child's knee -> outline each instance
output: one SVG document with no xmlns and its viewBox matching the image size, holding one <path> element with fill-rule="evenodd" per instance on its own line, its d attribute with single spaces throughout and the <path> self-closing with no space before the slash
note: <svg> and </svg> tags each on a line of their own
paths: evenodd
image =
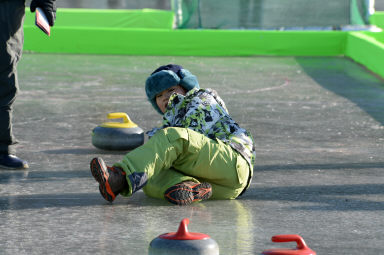
<svg viewBox="0 0 384 255">
<path fill-rule="evenodd" d="M 176 150 L 179 153 L 187 152 L 188 150 L 190 138 L 188 134 L 187 128 L 169 127 L 162 130 L 162 134 L 164 137 Z"/>
<path fill-rule="evenodd" d="M 172 127 L 166 127 L 168 128 L 164 128 L 156 132 L 156 134 L 150 139 L 154 139 L 165 138 L 170 142 L 172 142 L 180 139 L 189 140 L 188 131 L 187 132 L 186 128 Z"/>
<path fill-rule="evenodd" d="M 242 187 L 234 188 L 236 187 L 227 187 L 215 184 L 212 184 L 212 194 L 211 199 L 218 200 L 226 200 L 235 199 L 240 195 L 242 191 Z"/>
<path fill-rule="evenodd" d="M 171 142 L 181 139 L 187 140 L 188 141 L 189 139 L 188 132 L 186 128 L 172 127 L 167 127 L 157 132 L 156 135 L 164 136 Z"/>
</svg>

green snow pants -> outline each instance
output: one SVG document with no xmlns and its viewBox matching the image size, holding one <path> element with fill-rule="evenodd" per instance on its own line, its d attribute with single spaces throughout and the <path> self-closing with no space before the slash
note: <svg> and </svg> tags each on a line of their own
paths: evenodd
<svg viewBox="0 0 384 255">
<path fill-rule="evenodd" d="M 185 128 L 170 127 L 159 131 L 145 144 L 126 154 L 121 162 L 119 162 L 113 165 L 123 169 L 126 174 L 127 181 L 129 187 L 120 194 L 124 196 L 130 196 L 136 191 L 142 188 L 147 196 L 164 199 L 164 193 L 167 189 L 176 184 L 184 181 L 207 182 L 212 185 L 212 195 L 211 199 L 234 199 L 238 196 L 247 188 L 252 172 L 246 160 L 236 151 L 219 140 L 212 140 L 201 134 L 192 130 Z"/>
</svg>

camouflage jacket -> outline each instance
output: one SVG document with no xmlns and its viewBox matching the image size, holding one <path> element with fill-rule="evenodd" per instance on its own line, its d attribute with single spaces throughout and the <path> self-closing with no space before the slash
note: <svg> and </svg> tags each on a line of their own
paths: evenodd
<svg viewBox="0 0 384 255">
<path fill-rule="evenodd" d="M 146 133 L 151 137 L 160 129 L 168 127 L 182 127 L 189 128 L 202 134 L 212 139 L 219 139 L 226 144 L 228 144 L 246 159 L 252 170 L 255 159 L 255 153 L 252 135 L 242 128 L 230 117 L 227 109 L 223 101 L 218 95 L 216 91 L 211 89 L 191 89 L 185 96 L 178 94 L 173 94 L 170 98 L 163 119 L 162 128 L 156 128 Z"/>
</svg>

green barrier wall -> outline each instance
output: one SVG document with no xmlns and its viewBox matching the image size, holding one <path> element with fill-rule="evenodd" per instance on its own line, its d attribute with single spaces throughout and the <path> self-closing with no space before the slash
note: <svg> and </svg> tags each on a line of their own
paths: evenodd
<svg viewBox="0 0 384 255">
<path fill-rule="evenodd" d="M 58 27 L 73 27 L 96 28 L 101 28 L 105 27 L 112 28 L 143 28 L 166 29 L 172 29 L 173 25 L 173 18 L 174 16 L 172 11 L 148 9 L 136 10 L 111 10 L 89 9 L 70 9 L 60 8 L 57 12 L 57 18 L 55 23 L 55 27 L 51 28 L 54 30 Z M 25 27 L 33 26 L 35 17 L 35 14 L 30 12 L 29 8 L 26 8 Z"/>
<path fill-rule="evenodd" d="M 380 32 L 382 33 L 367 33 L 368 36 L 372 37 L 378 41 L 382 43 L 384 43 L 384 32 Z"/>
<path fill-rule="evenodd" d="M 240 56 L 259 55 L 303 55 L 326 56 L 342 55 L 344 51 L 344 42 L 346 38 L 346 33 L 342 32 L 327 31 L 321 32 L 283 31 L 219 30 L 172 30 L 173 13 L 169 11 L 145 10 L 97 10 L 75 9 L 58 9 L 57 20 L 52 30 L 51 37 L 46 37 L 34 24 L 34 14 L 26 10 L 26 18 L 24 27 L 25 35 L 24 51 L 60 53 L 109 54 L 152 55 L 184 55 L 207 56 L 231 56 L 236 55 Z"/>
<path fill-rule="evenodd" d="M 220 30 L 175 30 L 153 29 L 84 28 L 66 27 L 56 27 L 49 38 L 32 27 L 25 27 L 25 50 L 40 52 L 52 52 L 98 54 L 156 55 L 231 56 L 266 55 L 329 56 L 342 55 L 344 51 L 344 44 L 347 33 L 341 32 L 304 32 L 250 31 L 244 30 L 240 31 Z"/>
<path fill-rule="evenodd" d="M 383 28 L 384 30 L 384 12 L 375 12 L 374 14 L 370 16 L 370 23 L 377 26 Z"/>
<path fill-rule="evenodd" d="M 347 56 L 364 65 L 371 70 L 384 77 L 384 37 L 383 33 L 333 31 L 271 31 L 249 30 L 194 30 L 184 29 L 176 30 L 172 29 L 172 13 L 168 11 L 144 10 L 127 11 L 103 10 L 63 9 L 58 11 L 56 24 L 52 29 L 51 37 L 45 36 L 34 24 L 34 15 L 27 11 L 24 28 L 25 36 L 24 50 L 35 52 L 87 54 L 113 54 L 146 55 L 205 56 L 250 56 L 254 55 L 299 56 Z M 379 22 L 380 18 L 375 17 L 375 21 Z"/>
<path fill-rule="evenodd" d="M 382 77 L 384 77 L 384 36 L 383 32 L 379 33 L 359 32 L 353 32 L 348 34 L 345 55 L 346 56 L 351 58 L 357 62 L 364 65 L 370 70 L 376 73 Z"/>
</svg>

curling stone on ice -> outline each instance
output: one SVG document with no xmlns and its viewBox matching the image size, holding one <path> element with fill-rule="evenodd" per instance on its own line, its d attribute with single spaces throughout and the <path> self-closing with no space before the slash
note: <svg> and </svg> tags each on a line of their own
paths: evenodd
<svg viewBox="0 0 384 255">
<path fill-rule="evenodd" d="M 92 134 L 92 144 L 96 147 L 100 149 L 109 150 L 131 150 L 143 144 L 144 142 L 144 133 L 142 129 L 138 125 L 131 121 L 127 114 L 122 112 L 115 113 L 109 113 L 107 116 L 108 119 L 115 119 L 122 118 L 124 122 L 107 122 L 100 125 L 93 129 Z"/>
<path fill-rule="evenodd" d="M 264 252 L 260 255 L 316 255 L 316 253 L 307 246 L 304 240 L 301 236 L 297 235 L 277 235 L 272 237 L 272 242 L 294 242 L 298 243 L 296 249 L 271 249 L 263 251 Z"/>
<path fill-rule="evenodd" d="M 184 218 L 180 224 L 177 232 L 167 233 L 161 235 L 151 241 L 149 248 L 149 255 L 219 255 L 219 249 L 218 245 L 215 240 L 211 239 L 209 235 L 198 233 L 188 231 L 187 226 L 189 222 L 189 218 Z"/>
</svg>

